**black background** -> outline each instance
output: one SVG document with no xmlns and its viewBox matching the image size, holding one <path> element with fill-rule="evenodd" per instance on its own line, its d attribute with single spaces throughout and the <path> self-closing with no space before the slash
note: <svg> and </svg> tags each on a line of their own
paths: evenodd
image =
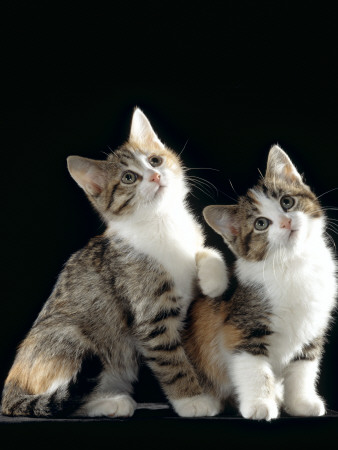
<svg viewBox="0 0 338 450">
<path fill-rule="evenodd" d="M 278 142 L 289 155 L 318 195 L 337 187 L 337 16 L 328 3 L 277 1 L 242 2 L 238 1 L 210 1 L 203 4 L 165 1 L 111 2 L 109 7 L 90 7 L 81 2 L 12 2 L 3 2 L 1 59 L 2 119 L 1 171 L 2 187 L 2 280 L 0 342 L 0 377 L 2 383 L 12 363 L 16 347 L 30 327 L 52 288 L 64 262 L 92 236 L 103 232 L 104 227 L 66 170 L 66 156 L 73 154 L 100 159 L 127 139 L 133 107 L 137 105 L 145 112 L 159 136 L 165 143 L 180 152 L 187 167 L 212 168 L 219 171 L 203 169 L 190 172 L 212 182 L 219 191 L 210 191 L 211 197 L 195 188 L 190 198 L 193 209 L 200 218 L 204 205 L 229 202 L 258 180 L 258 168 L 264 172 L 269 147 Z M 337 322 L 329 332 L 318 389 L 331 409 L 338 409 Z M 140 384 L 136 385 L 136 398 L 141 401 L 161 400 L 159 388 L 146 371 L 142 371 Z M 332 191 L 322 197 L 323 205 L 338 207 L 338 191 Z M 206 229 L 209 243 L 225 250 L 223 243 L 210 229 Z M 328 211 L 329 217 L 338 219 L 336 211 Z"/>
</svg>

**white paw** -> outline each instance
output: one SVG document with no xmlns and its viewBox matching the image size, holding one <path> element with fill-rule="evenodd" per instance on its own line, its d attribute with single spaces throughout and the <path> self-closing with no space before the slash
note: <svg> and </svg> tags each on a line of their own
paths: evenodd
<svg viewBox="0 0 338 450">
<path fill-rule="evenodd" d="M 198 274 L 199 284 L 203 294 L 209 296 L 213 298 L 217 297 L 223 294 L 228 284 L 228 276 L 227 272 L 226 267 L 222 259 L 218 258 L 204 257 L 198 263 Z"/>
<path fill-rule="evenodd" d="M 90 401 L 85 405 L 85 410 L 88 416 L 91 417 L 105 416 L 114 417 L 128 417 L 132 416 L 134 412 L 136 407 L 136 403 L 130 396 L 121 394 L 123 395 L 118 395 L 109 397 L 105 397 Z"/>
<path fill-rule="evenodd" d="M 290 402 L 285 406 L 285 410 L 291 415 L 296 416 L 321 416 L 325 414 L 325 406 L 323 400 L 318 396 L 315 396 L 307 398 L 297 398 Z"/>
<path fill-rule="evenodd" d="M 275 400 L 271 399 L 258 399 L 254 402 L 244 402 L 240 407 L 240 411 L 243 417 L 248 419 L 261 420 L 265 420 L 269 421 L 278 417 L 278 406 Z"/>
<path fill-rule="evenodd" d="M 221 404 L 219 400 L 206 394 L 202 394 L 197 396 L 184 398 L 176 400 L 171 401 L 174 408 L 177 414 L 182 417 L 193 417 L 210 416 L 214 416 L 219 413 L 221 408 Z"/>
</svg>

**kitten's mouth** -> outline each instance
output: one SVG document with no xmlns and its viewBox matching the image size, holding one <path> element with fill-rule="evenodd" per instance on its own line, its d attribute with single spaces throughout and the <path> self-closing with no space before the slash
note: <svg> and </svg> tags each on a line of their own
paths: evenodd
<svg viewBox="0 0 338 450">
<path fill-rule="evenodd" d="M 299 230 L 297 229 L 293 229 L 295 230 L 291 230 L 289 235 L 289 239 L 290 239 L 296 235 Z"/>
</svg>

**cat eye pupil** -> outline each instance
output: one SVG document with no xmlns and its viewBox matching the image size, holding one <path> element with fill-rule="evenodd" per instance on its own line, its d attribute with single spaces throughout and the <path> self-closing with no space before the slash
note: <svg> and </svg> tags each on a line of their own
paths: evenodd
<svg viewBox="0 0 338 450">
<path fill-rule="evenodd" d="M 281 200 L 281 205 L 283 209 L 289 209 L 293 207 L 295 203 L 295 200 L 290 196 L 283 196 Z"/>
<path fill-rule="evenodd" d="M 160 166 L 161 165 L 163 161 L 162 157 L 158 156 L 151 156 L 149 159 L 150 164 L 154 167 Z"/>
<path fill-rule="evenodd" d="M 134 183 L 137 179 L 137 175 L 133 172 L 129 171 L 130 172 L 125 172 L 122 176 L 121 181 L 126 184 L 130 184 Z"/>
<path fill-rule="evenodd" d="M 255 225 L 255 229 L 259 231 L 261 231 L 267 229 L 270 224 L 270 220 L 266 218 L 262 217 L 257 219 L 256 218 Z"/>
</svg>

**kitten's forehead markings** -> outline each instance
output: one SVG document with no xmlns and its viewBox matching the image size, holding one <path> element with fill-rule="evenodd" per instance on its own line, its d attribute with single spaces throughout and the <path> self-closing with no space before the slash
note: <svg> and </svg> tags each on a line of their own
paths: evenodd
<svg viewBox="0 0 338 450">
<path fill-rule="evenodd" d="M 139 155 L 133 150 L 125 149 L 121 149 L 121 153 L 119 156 L 119 162 L 120 166 L 129 167 L 127 168 L 133 171 L 138 171 L 144 168 L 143 167 L 142 161 Z"/>
<path fill-rule="evenodd" d="M 254 191 L 258 202 L 260 206 L 260 210 L 263 215 L 265 214 L 268 218 L 267 214 L 272 212 L 272 209 L 276 209 L 276 212 L 280 213 L 279 208 L 280 206 L 278 201 L 277 200 L 266 195 L 265 193 L 257 191 Z"/>
<path fill-rule="evenodd" d="M 151 166 L 148 160 L 150 153 L 148 154 L 143 153 L 132 150 L 126 149 L 126 155 L 123 150 L 122 157 L 128 158 L 127 160 L 123 159 L 119 161 L 121 168 L 130 170 L 136 173 L 140 176 L 149 175 L 150 172 L 155 173 L 153 172 L 160 173 L 156 169 Z"/>
<path fill-rule="evenodd" d="M 118 154 L 118 156 L 123 157 L 127 159 L 135 159 L 135 153 L 130 150 L 126 148 L 122 148 Z"/>
<path fill-rule="evenodd" d="M 259 200 L 256 195 L 256 193 L 254 189 L 250 189 L 247 193 L 247 197 L 249 198 L 251 204 L 251 202 L 252 202 L 257 205 L 260 205 L 261 207 L 261 202 Z"/>
</svg>

